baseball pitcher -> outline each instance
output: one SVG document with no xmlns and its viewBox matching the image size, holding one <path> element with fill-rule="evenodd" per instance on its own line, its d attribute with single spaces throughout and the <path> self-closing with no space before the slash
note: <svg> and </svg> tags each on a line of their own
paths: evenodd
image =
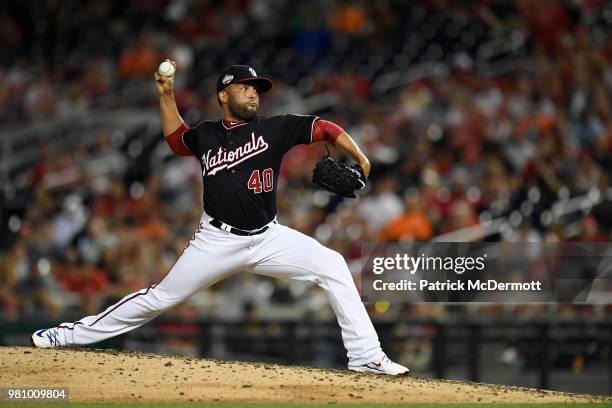
<svg viewBox="0 0 612 408">
<path fill-rule="evenodd" d="M 277 222 L 276 192 L 279 170 L 284 154 L 295 145 L 328 142 L 344 152 L 358 164 L 349 170 L 356 175 L 340 195 L 352 196 L 352 191 L 364 186 L 370 170 L 369 161 L 348 134 L 337 125 L 314 116 L 292 114 L 268 117 L 258 116 L 259 95 L 271 89 L 272 81 L 259 75 L 249 66 L 235 65 L 227 68 L 219 75 L 216 87 L 218 101 L 224 117 L 216 121 L 204 121 L 192 127 L 185 125 L 178 111 L 173 94 L 174 75 L 168 76 L 154 74 L 159 95 L 163 132 L 172 151 L 181 156 L 194 156 L 200 163 L 204 187 L 203 214 L 195 234 L 164 278 L 158 283 L 127 296 L 98 315 L 85 317 L 73 323 L 63 323 L 56 327 L 37 331 L 30 338 L 35 347 L 66 347 L 90 344 L 133 330 L 184 301 L 197 291 L 240 271 L 275 277 L 314 282 L 326 292 L 339 323 L 348 358 L 348 370 L 393 375 L 408 375 L 408 368 L 391 361 L 382 350 L 375 330 L 361 301 L 344 258 L 338 253 L 322 245 L 314 239 Z"/>
</svg>

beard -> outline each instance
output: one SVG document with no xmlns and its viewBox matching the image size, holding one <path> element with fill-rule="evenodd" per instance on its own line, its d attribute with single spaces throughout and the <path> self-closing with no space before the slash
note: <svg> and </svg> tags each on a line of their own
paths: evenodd
<svg viewBox="0 0 612 408">
<path fill-rule="evenodd" d="M 255 116 L 257 112 L 257 108 L 253 108 L 246 104 L 239 104 L 230 98 L 228 101 L 228 107 L 233 116 L 246 121 L 251 119 Z"/>
</svg>

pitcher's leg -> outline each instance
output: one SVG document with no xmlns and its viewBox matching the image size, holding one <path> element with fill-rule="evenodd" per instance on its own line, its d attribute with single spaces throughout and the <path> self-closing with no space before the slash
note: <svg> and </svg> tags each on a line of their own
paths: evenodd
<svg viewBox="0 0 612 408">
<path fill-rule="evenodd" d="M 162 290 L 156 290 L 157 286 L 153 285 L 147 288 L 128 295 L 98 315 L 87 316 L 74 323 L 62 323 L 56 328 L 59 336 L 59 341 L 62 346 L 84 345 L 101 341 L 124 333 L 139 327 L 148 322 L 161 313 L 186 299 L 189 295 L 176 298 L 176 302 L 171 301 Z"/>
<path fill-rule="evenodd" d="M 101 341 L 127 332 L 143 325 L 165 311 L 181 303 L 201 288 L 206 287 L 238 271 L 247 262 L 246 251 L 243 257 L 239 253 L 244 244 L 237 240 L 226 241 L 224 236 L 212 231 L 203 230 L 201 234 L 197 234 L 161 282 L 127 296 L 98 315 L 88 316 L 73 323 L 64 323 L 54 328 L 35 332 L 31 338 L 35 346 L 44 347 L 83 345 Z"/>
<path fill-rule="evenodd" d="M 344 258 L 338 253 L 319 244 L 316 240 L 299 232 L 281 225 L 276 225 L 258 246 L 256 265 L 253 271 L 259 274 L 275 277 L 283 277 L 314 282 L 325 290 L 339 323 L 350 364 L 355 365 L 365 364 L 381 359 L 383 355 L 378 337 L 360 297 Z"/>
</svg>

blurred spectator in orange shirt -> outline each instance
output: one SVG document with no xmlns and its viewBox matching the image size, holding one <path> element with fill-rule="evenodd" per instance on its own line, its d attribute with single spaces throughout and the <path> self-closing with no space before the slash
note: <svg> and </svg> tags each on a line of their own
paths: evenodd
<svg viewBox="0 0 612 408">
<path fill-rule="evenodd" d="M 421 196 L 417 189 L 407 191 L 405 195 L 405 211 L 402 216 L 393 220 L 383 228 L 381 235 L 381 239 L 387 241 L 426 241 L 430 239 L 434 232 L 433 227 L 426 214 L 422 211 L 421 200 Z"/>
<path fill-rule="evenodd" d="M 357 34 L 363 31 L 364 28 L 367 21 L 367 17 L 364 9 L 358 5 L 345 5 L 336 8 L 332 13 L 330 21 L 330 25 L 334 31 L 347 34 Z"/>
<path fill-rule="evenodd" d="M 143 77 L 150 77 L 155 70 L 157 64 L 160 58 L 158 56 L 152 44 L 151 40 L 145 38 L 138 41 L 133 45 L 124 50 L 118 62 L 118 74 L 120 78 Z"/>
</svg>

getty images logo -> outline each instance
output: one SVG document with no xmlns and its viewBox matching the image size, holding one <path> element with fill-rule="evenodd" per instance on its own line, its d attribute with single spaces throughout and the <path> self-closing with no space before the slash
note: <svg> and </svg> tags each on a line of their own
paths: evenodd
<svg viewBox="0 0 612 408">
<path fill-rule="evenodd" d="M 426 256 L 422 254 L 416 257 L 405 254 L 396 254 L 395 256 L 385 257 L 377 257 L 373 258 L 373 273 L 378 275 L 391 270 L 408 272 L 412 275 L 419 271 L 452 271 L 459 275 L 473 270 L 482 271 L 485 267 L 485 262 L 487 254 L 477 257 L 452 257 Z"/>
</svg>

